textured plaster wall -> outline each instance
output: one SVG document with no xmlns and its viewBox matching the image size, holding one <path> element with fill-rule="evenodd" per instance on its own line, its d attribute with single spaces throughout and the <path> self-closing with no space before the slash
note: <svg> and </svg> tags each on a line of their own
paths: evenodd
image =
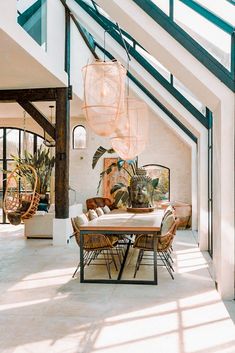
<svg viewBox="0 0 235 353">
<path fill-rule="evenodd" d="M 139 165 L 150 164 L 160 164 L 170 168 L 170 192 L 171 200 L 177 200 L 191 203 L 191 149 L 169 128 L 153 113 L 150 112 L 150 125 L 151 125 L 149 141 L 146 149 L 139 157 Z M 85 200 L 96 195 L 96 190 L 99 179 L 99 174 L 102 170 L 103 162 L 103 158 L 93 171 L 91 167 L 92 157 L 96 149 L 101 145 L 110 149 L 110 143 L 108 139 L 94 135 L 89 128 L 84 118 L 73 118 L 71 122 L 71 129 L 78 124 L 84 125 L 87 129 L 87 149 L 83 150 L 71 150 L 70 169 L 70 186 L 78 190 L 79 202 L 82 202 L 85 208 Z M 106 154 L 105 157 L 113 157 L 116 155 L 110 155 Z M 99 193 L 102 194 L 102 186 Z"/>
</svg>

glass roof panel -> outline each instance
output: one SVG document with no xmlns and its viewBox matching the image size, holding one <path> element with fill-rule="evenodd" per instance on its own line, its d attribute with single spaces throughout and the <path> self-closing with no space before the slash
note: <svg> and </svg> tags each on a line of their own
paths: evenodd
<svg viewBox="0 0 235 353">
<path fill-rule="evenodd" d="M 174 0 L 174 21 L 185 31 L 202 46 L 222 64 L 228 69 L 230 70 L 231 50 L 231 36 L 227 33 L 214 24 L 184 4 L 179 0 Z"/>
<path fill-rule="evenodd" d="M 151 65 L 165 78 L 170 82 L 170 77 L 171 73 L 158 61 L 151 55 L 146 51 L 138 45 L 136 45 L 136 49 Z"/>
<path fill-rule="evenodd" d="M 168 0 L 152 0 L 152 2 L 156 5 L 164 12 L 168 15 L 169 15 L 169 5 L 170 1 Z"/>
<path fill-rule="evenodd" d="M 17 10 L 21 13 L 22 13 L 30 7 L 39 0 L 17 0 Z"/>
<path fill-rule="evenodd" d="M 171 81 L 171 73 L 155 58 L 136 42 L 134 38 L 131 37 L 131 36 L 121 29 L 123 39 L 137 51 L 143 58 L 144 59 L 154 68 L 169 82 Z M 190 90 L 185 87 L 180 81 L 173 77 L 174 79 L 174 87 L 192 104 L 204 115 L 205 115 L 205 108 L 201 102 L 194 96 Z M 116 26 L 116 23 L 112 21 L 108 14 L 104 11 L 97 4 L 98 13 L 106 18 L 110 21 Z M 161 2 L 162 4 L 168 2 L 167 0 L 161 1 L 155 0 L 156 4 Z M 117 28 L 115 28 L 116 32 L 120 34 Z M 82 1 L 87 3 L 87 0 L 82 0 Z M 128 34 L 129 38 L 127 36 Z"/>
<path fill-rule="evenodd" d="M 186 86 L 185 87 L 181 81 L 180 81 L 174 76 L 173 82 L 173 86 L 192 104 L 204 115 L 206 114 L 206 108 L 192 93 Z"/>
<path fill-rule="evenodd" d="M 205 0 L 197 0 L 198 3 L 204 7 L 211 11 L 216 15 L 223 19 L 227 22 L 234 26 L 235 24 L 235 1 L 233 6 L 230 2 L 229 2 L 226 0 L 215 0 L 211 1 Z"/>
</svg>

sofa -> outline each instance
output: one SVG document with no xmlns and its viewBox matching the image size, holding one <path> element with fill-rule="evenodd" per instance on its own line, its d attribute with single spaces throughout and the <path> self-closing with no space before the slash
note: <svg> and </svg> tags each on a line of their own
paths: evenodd
<svg viewBox="0 0 235 353">
<path fill-rule="evenodd" d="M 36 211 L 36 213 L 32 218 L 24 220 L 24 234 L 26 238 L 52 239 L 53 237 L 53 221 L 55 217 L 55 205 L 51 204 L 49 209 L 48 212 L 42 211 Z M 75 217 L 81 214 L 82 212 L 82 204 L 75 204 L 69 206 L 69 218 Z M 72 225 L 71 226 L 69 232 L 67 235 L 68 238 L 73 234 Z"/>
<path fill-rule="evenodd" d="M 99 197 L 94 197 L 86 200 L 86 204 L 87 210 L 92 209 L 96 209 L 98 207 L 103 207 L 107 205 L 111 210 L 115 208 L 115 207 L 112 202 L 109 198 Z"/>
</svg>

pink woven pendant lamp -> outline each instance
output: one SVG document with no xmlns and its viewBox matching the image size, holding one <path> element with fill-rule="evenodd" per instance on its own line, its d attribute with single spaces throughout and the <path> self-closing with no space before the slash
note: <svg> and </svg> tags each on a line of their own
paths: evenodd
<svg viewBox="0 0 235 353">
<path fill-rule="evenodd" d="M 142 101 L 136 98 L 128 96 L 125 101 L 125 113 L 121 115 L 120 119 L 118 123 L 118 127 L 115 131 L 114 135 L 111 140 L 112 147 L 122 159 L 126 160 L 133 159 L 138 155 L 145 149 L 148 137 L 148 129 L 149 125 L 147 105 Z"/>
<path fill-rule="evenodd" d="M 124 110 L 124 99 L 125 87 L 126 69 L 118 61 L 98 61 L 98 60 L 93 63 L 87 65 L 83 68 L 84 84 L 84 103 L 83 110 L 90 128 L 98 135 L 106 137 L 111 135 L 116 129 L 120 115 Z"/>
</svg>

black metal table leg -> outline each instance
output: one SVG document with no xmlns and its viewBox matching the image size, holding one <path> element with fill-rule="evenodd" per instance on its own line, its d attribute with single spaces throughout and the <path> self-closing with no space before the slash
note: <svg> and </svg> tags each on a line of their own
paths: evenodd
<svg viewBox="0 0 235 353">
<path fill-rule="evenodd" d="M 80 283 L 83 283 L 84 281 L 84 255 L 83 250 L 84 240 L 84 236 L 81 231 L 80 234 Z"/>
<path fill-rule="evenodd" d="M 120 280 L 122 276 L 125 265 L 129 251 L 129 250 L 131 243 L 131 239 L 129 239 L 125 253 L 121 266 L 118 276 L 117 280 Z"/>
<path fill-rule="evenodd" d="M 157 252 L 158 238 L 155 234 L 154 237 L 154 280 L 155 284 L 158 284 L 158 280 L 157 265 Z"/>
</svg>

